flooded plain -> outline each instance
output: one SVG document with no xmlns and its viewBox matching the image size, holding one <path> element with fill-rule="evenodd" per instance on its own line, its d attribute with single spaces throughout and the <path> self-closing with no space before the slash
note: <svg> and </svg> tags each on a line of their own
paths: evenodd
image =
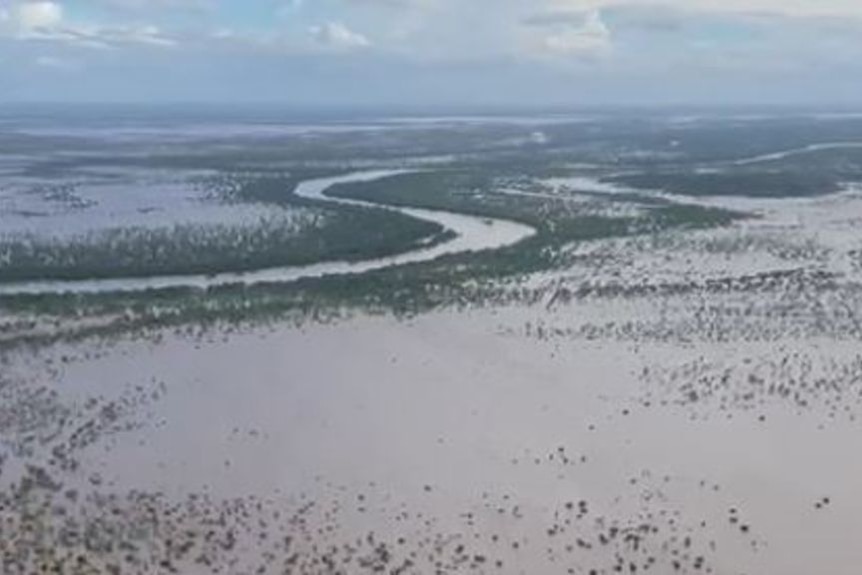
<svg viewBox="0 0 862 575">
<path fill-rule="evenodd" d="M 85 307 L 62 314 L 11 296 L 21 285 L 4 285 L 3 316 L 36 324 L 49 337 L 16 337 L 12 321 L 0 357 L 0 557 L 3 573 L 20 574 L 63 569 L 72 573 L 290 573 L 709 574 L 856 575 L 862 556 L 855 539 L 862 528 L 862 465 L 853 456 L 862 424 L 862 241 L 858 236 L 862 199 L 854 179 L 842 173 L 840 191 L 791 197 L 673 193 L 615 183 L 618 155 L 600 172 L 593 161 L 495 176 L 487 189 L 475 170 L 445 201 L 470 208 L 483 201 L 513 219 L 386 205 L 327 195 L 338 184 L 381 185 L 412 170 L 384 167 L 304 180 L 294 191 L 301 199 L 329 205 L 382 208 L 437 223 L 456 234 L 447 242 L 389 257 L 242 274 L 26 284 L 23 291 L 48 297 L 53 289 L 97 298 L 46 300 L 56 307 L 82 301 L 95 308 L 106 290 L 269 282 L 273 293 L 292 293 L 288 280 L 348 273 L 349 288 L 402 297 L 413 285 L 400 277 L 418 274 L 422 294 L 442 292 L 434 270 L 473 272 L 452 302 L 402 313 L 363 309 L 338 300 L 338 314 L 288 312 L 265 321 L 180 322 L 61 338 L 64 321 L 88 328 L 104 319 Z M 554 251 L 553 265 L 512 275 L 482 275 L 484 264 L 514 261 L 520 245 L 545 241 L 524 260 Z M 119 316 L 163 302 L 132 294 L 108 311 Z M 853 153 L 853 147 L 777 145 L 772 150 L 809 149 L 815 154 Z M 796 156 L 756 149 L 754 166 Z M 656 213 L 688 218 L 675 227 L 642 220 Z M 331 286 L 324 281 L 298 293 L 304 304 Z M 618 224 L 622 233 L 559 236 Z M 420 180 L 432 192 L 462 179 Z M 513 222 L 528 209 L 539 211 L 533 225 Z M 237 296 L 249 310 L 257 303 L 251 290 Z M 732 165 L 732 149 L 708 168 Z M 193 295 L 207 306 L 219 303 L 207 294 Z M 705 223 L 715 213 L 735 216 Z"/>
</svg>

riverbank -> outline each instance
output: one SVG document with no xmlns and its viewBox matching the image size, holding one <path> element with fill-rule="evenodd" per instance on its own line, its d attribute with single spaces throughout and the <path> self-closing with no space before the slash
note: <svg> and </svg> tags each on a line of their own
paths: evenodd
<svg viewBox="0 0 862 575">
<path fill-rule="evenodd" d="M 325 262 L 304 266 L 279 267 L 239 273 L 232 272 L 224 273 L 100 279 L 72 281 L 37 281 L 0 284 L 0 295 L 79 294 L 126 292 L 180 288 L 203 289 L 228 285 L 247 285 L 294 282 L 302 279 L 362 273 L 394 266 L 433 260 L 441 256 L 497 248 L 514 244 L 533 235 L 535 231 L 527 226 L 498 219 L 481 218 L 438 210 L 428 210 L 398 207 L 388 207 L 368 202 L 355 202 L 329 197 L 325 193 L 330 187 L 357 182 L 370 182 L 402 173 L 397 171 L 367 171 L 341 176 L 314 179 L 301 182 L 293 192 L 299 197 L 320 202 L 380 208 L 435 224 L 447 231 L 451 239 L 438 244 L 407 251 L 396 255 L 362 261 Z"/>
</svg>

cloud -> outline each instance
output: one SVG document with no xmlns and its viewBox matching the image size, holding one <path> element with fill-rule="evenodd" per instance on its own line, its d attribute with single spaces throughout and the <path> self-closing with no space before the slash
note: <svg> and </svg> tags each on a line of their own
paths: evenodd
<svg viewBox="0 0 862 575">
<path fill-rule="evenodd" d="M 535 30 L 538 35 L 538 47 L 539 55 L 559 57 L 592 57 L 607 51 L 612 45 L 612 32 L 604 21 L 600 10 L 591 10 L 585 13 L 572 11 L 559 11 L 536 14 L 522 20 L 524 26 Z"/>
<path fill-rule="evenodd" d="M 178 42 L 156 26 L 146 24 L 132 25 L 111 25 L 71 22 L 66 16 L 62 5 L 58 2 L 46 0 L 20 1 L 5 9 L 0 8 L 0 36 L 26 41 L 50 42 L 67 44 L 77 47 L 105 49 L 133 44 L 166 47 L 175 46 Z"/>
<path fill-rule="evenodd" d="M 151 84 L 164 93 L 219 98 L 228 93 L 268 94 L 262 85 L 277 91 L 283 81 L 285 97 L 292 96 L 297 84 L 307 85 L 306 100 L 313 101 L 326 95 L 350 100 L 359 89 L 354 78 L 372 78 L 371 86 L 388 88 L 369 95 L 433 100 L 446 94 L 452 99 L 584 98 L 597 100 L 686 98 L 717 99 L 728 93 L 783 98 L 838 94 L 862 97 L 862 42 L 862 0 L 0 0 L 0 52 L 5 70 L 21 69 L 17 85 L 43 67 L 39 81 L 50 81 L 49 62 L 34 66 L 43 54 L 79 63 L 81 78 L 100 78 L 107 93 L 130 89 L 120 77 L 153 74 L 136 86 L 143 95 Z M 174 92 L 173 84 L 179 76 L 187 81 L 185 91 Z M 256 91 L 246 79 L 257 74 L 260 84 Z M 82 82 L 82 93 L 96 88 Z M 208 79 L 219 77 L 220 83 L 205 84 Z"/>
<path fill-rule="evenodd" d="M 639 0 L 547 0 L 559 10 L 574 10 L 599 9 L 616 7 L 663 8 L 691 12 L 706 12 L 730 14 L 767 14 L 794 17 L 862 17 L 862 3 L 857 0 Z"/>
<path fill-rule="evenodd" d="M 142 26 L 95 27 L 85 26 L 59 26 L 51 28 L 39 28 L 28 32 L 25 38 L 30 40 L 63 43 L 82 48 L 107 49 L 119 48 L 125 45 L 141 45 L 157 47 L 172 47 L 177 45 L 177 41 L 162 32 L 157 27 L 149 25 Z"/>
<path fill-rule="evenodd" d="M 16 24 L 24 31 L 53 28 L 61 24 L 63 20 L 63 8 L 59 3 L 51 1 L 43 1 L 25 2 L 17 5 L 12 13 Z"/>
<path fill-rule="evenodd" d="M 321 46 L 332 49 L 341 50 L 349 50 L 363 48 L 372 45 L 368 38 L 361 34 L 353 31 L 340 22 L 328 22 L 321 25 L 312 26 L 309 30 L 309 32 L 314 41 Z"/>
</svg>

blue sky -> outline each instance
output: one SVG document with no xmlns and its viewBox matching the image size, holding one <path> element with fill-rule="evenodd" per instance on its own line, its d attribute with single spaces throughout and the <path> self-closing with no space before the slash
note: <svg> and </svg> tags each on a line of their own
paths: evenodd
<svg viewBox="0 0 862 575">
<path fill-rule="evenodd" d="M 0 0 L 0 101 L 160 101 L 269 102 L 296 105 L 437 105 L 766 104 L 853 105 L 862 98 L 862 0 Z"/>
</svg>

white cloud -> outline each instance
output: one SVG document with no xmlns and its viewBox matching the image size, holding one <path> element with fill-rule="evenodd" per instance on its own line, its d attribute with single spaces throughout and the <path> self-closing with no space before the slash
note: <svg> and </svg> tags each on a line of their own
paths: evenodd
<svg viewBox="0 0 862 575">
<path fill-rule="evenodd" d="M 24 31 L 53 28 L 59 26 L 63 20 L 63 8 L 59 3 L 45 0 L 30 2 L 25 2 L 16 6 L 13 13 L 13 17 L 17 25 Z"/>
<path fill-rule="evenodd" d="M 59 26 L 51 28 L 42 28 L 30 30 L 22 38 L 50 42 L 58 42 L 84 48 L 107 49 L 119 47 L 125 45 L 145 45 L 157 47 L 172 47 L 177 45 L 177 41 L 153 26 L 127 26 L 107 27 L 85 26 Z"/>
<path fill-rule="evenodd" d="M 108 36 L 116 42 L 123 42 L 143 44 L 166 47 L 171 47 L 176 45 L 177 41 L 162 32 L 158 27 L 151 25 L 144 25 L 146 26 L 116 28 L 112 30 L 103 31 L 102 34 Z"/>
<path fill-rule="evenodd" d="M 157 27 L 150 25 L 106 25 L 72 22 L 66 19 L 62 5 L 58 2 L 46 0 L 18 1 L 5 10 L 0 5 L 0 36 L 32 41 L 55 42 L 81 47 L 105 49 L 132 44 L 168 47 L 173 46 L 178 42 Z M 46 61 L 39 65 L 48 65 Z"/>
<path fill-rule="evenodd" d="M 321 25 L 310 27 L 309 32 L 314 41 L 323 47 L 340 50 L 347 50 L 367 47 L 372 44 L 367 37 L 351 30 L 343 24 L 339 22 L 328 22 Z"/>
<path fill-rule="evenodd" d="M 862 3 L 858 0 L 640 0 L 548 0 L 547 4 L 553 5 L 558 9 L 587 10 L 619 6 L 663 7 L 690 12 L 702 11 L 724 13 L 754 14 L 759 13 L 798 17 L 862 17 Z"/>
<path fill-rule="evenodd" d="M 540 41 L 541 51 L 547 54 L 557 56 L 593 56 L 610 48 L 612 40 L 611 32 L 603 20 L 600 10 L 591 10 L 585 14 L 569 13 L 556 13 L 551 17 L 544 19 L 540 16 L 528 21 L 528 25 L 539 30 L 541 34 Z"/>
</svg>

